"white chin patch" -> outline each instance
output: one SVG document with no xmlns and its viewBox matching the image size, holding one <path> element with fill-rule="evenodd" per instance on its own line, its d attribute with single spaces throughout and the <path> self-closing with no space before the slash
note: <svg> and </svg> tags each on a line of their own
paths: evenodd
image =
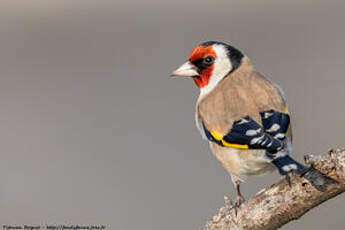
<svg viewBox="0 0 345 230">
<path fill-rule="evenodd" d="M 222 45 L 216 44 L 214 46 L 213 44 L 213 49 L 216 53 L 217 56 L 215 60 L 214 67 L 212 74 L 209 81 L 209 84 L 204 87 L 200 89 L 200 94 L 203 95 L 207 94 L 214 89 L 215 86 L 231 71 L 232 67 L 232 65 L 227 54 L 227 50 Z"/>
</svg>

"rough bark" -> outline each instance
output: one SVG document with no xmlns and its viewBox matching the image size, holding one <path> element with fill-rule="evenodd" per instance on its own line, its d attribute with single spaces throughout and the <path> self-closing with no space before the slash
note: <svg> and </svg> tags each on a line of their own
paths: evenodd
<svg viewBox="0 0 345 230">
<path fill-rule="evenodd" d="M 205 229 L 212 230 L 274 230 L 291 221 L 298 219 L 313 208 L 345 191 L 345 150 L 330 150 L 327 155 L 319 156 L 309 155 L 305 156 L 305 161 L 326 176 L 326 182 L 322 191 L 317 189 L 305 178 L 295 174 L 291 174 L 291 184 L 290 186 L 284 178 L 278 182 L 264 189 L 252 198 L 240 206 L 237 210 L 237 216 L 234 208 L 228 198 L 225 198 L 226 205 L 220 209 L 218 214 L 210 221 L 206 224 Z M 315 184 L 319 183 L 319 178 L 315 178 Z"/>
</svg>

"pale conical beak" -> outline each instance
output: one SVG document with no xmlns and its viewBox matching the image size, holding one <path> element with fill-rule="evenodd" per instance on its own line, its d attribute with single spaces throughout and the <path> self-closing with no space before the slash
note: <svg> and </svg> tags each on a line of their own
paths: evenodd
<svg viewBox="0 0 345 230">
<path fill-rule="evenodd" d="M 197 69 L 198 68 L 189 61 L 188 61 L 183 64 L 177 69 L 171 73 L 172 78 L 173 77 L 177 76 L 186 77 L 194 77 L 199 76 Z"/>
</svg>

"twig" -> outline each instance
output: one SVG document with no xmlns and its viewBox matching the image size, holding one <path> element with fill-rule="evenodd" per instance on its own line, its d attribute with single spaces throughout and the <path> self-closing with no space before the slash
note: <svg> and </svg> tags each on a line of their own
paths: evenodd
<svg viewBox="0 0 345 230">
<path fill-rule="evenodd" d="M 237 215 L 235 215 L 234 209 L 231 207 L 229 199 L 225 199 L 226 203 L 225 207 L 220 208 L 219 213 L 210 221 L 206 224 L 205 229 L 212 230 L 274 230 L 291 221 L 298 219 L 313 208 L 345 191 L 345 150 L 330 150 L 328 154 L 323 156 L 319 156 L 309 155 L 305 156 L 305 161 L 327 177 L 317 178 L 312 182 L 318 184 L 320 180 L 326 182 L 323 191 L 318 190 L 306 179 L 295 174 L 291 174 L 291 188 L 287 183 L 285 179 L 280 180 L 279 182 L 268 187 L 246 202 L 237 210 Z"/>
</svg>

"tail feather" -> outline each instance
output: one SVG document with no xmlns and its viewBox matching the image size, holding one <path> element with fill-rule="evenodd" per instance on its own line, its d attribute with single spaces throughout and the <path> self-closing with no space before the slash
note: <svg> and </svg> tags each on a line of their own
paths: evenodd
<svg viewBox="0 0 345 230">
<path fill-rule="evenodd" d="M 272 162 L 277 168 L 278 169 L 280 174 L 283 175 L 285 175 L 292 171 L 299 171 L 301 172 L 306 170 L 310 167 L 308 167 L 298 162 L 292 158 L 288 155 L 286 155 L 284 156 L 275 158 Z"/>
<path fill-rule="evenodd" d="M 273 160 L 272 162 L 278 169 L 280 174 L 288 177 L 288 173 L 294 171 L 296 172 L 310 182 L 316 189 L 320 191 L 324 191 L 326 187 L 326 185 L 331 183 L 335 183 L 335 181 L 330 178 L 329 178 L 324 175 L 319 171 L 313 167 L 304 165 L 298 162 L 292 158 L 288 155 L 284 155 L 286 156 L 279 157 Z"/>
</svg>

